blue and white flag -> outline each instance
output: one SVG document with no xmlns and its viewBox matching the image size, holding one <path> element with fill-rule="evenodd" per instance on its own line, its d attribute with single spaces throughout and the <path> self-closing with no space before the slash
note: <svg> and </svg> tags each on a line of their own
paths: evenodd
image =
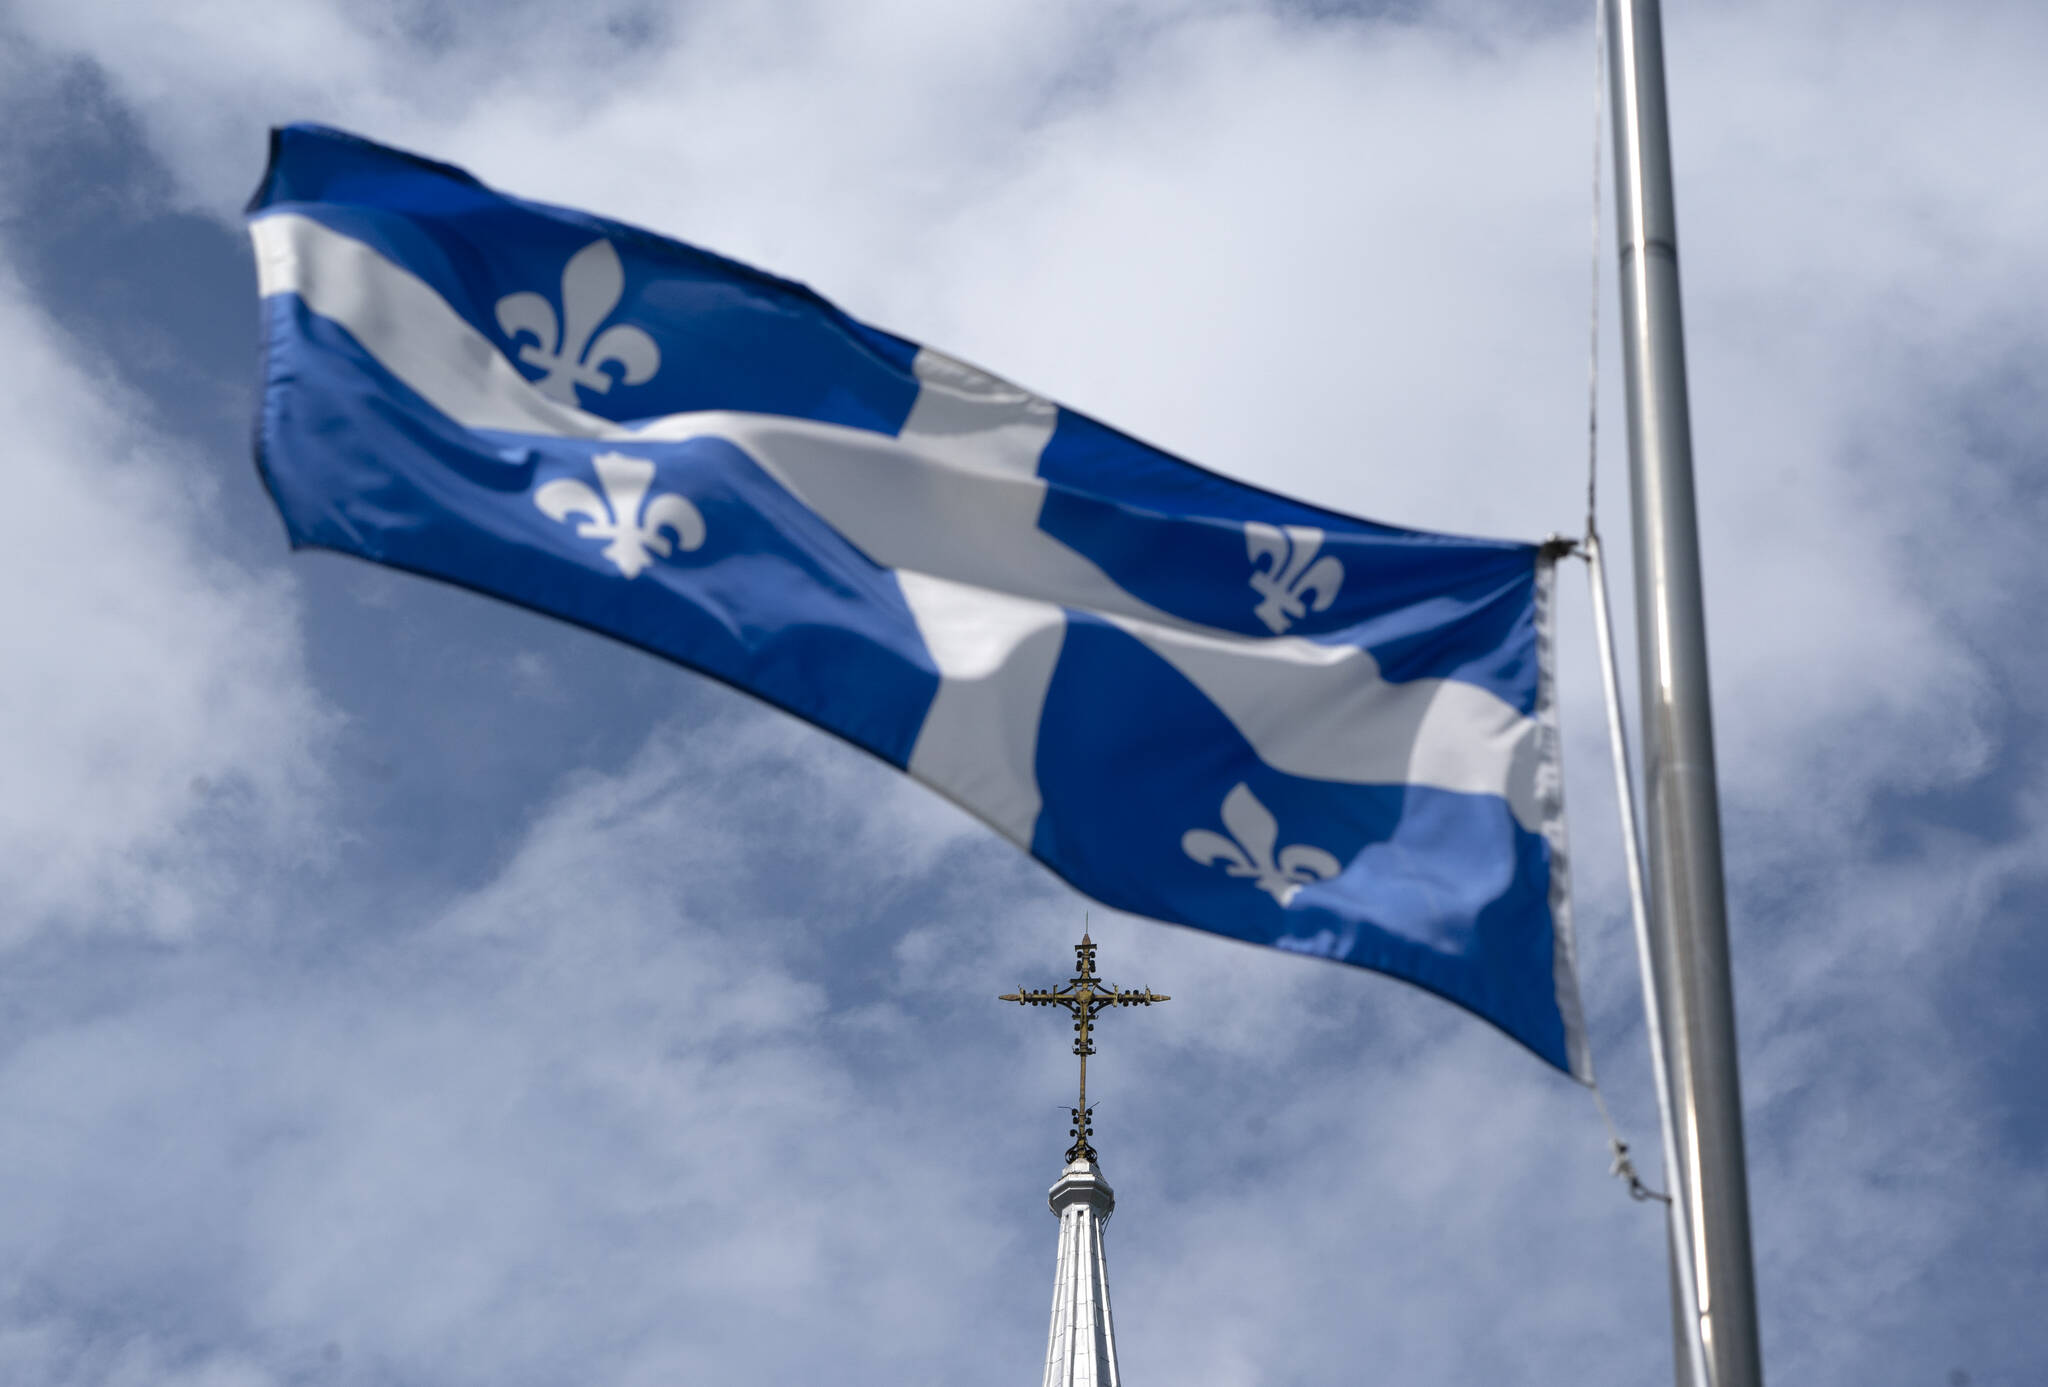
<svg viewBox="0 0 2048 1387">
<path fill-rule="evenodd" d="M 496 194 L 462 171 L 315 126 L 277 131 L 270 165 L 250 210 L 267 335 L 258 463 L 295 545 L 326 547 L 460 584 L 601 631 L 746 690 L 885 759 L 977 815 L 1088 895 L 1122 910 L 1389 973 L 1459 1002 L 1571 1074 L 1588 1076 L 1569 931 L 1558 746 L 1550 692 L 1550 560 L 1538 546 L 1400 530 L 1289 500 L 1203 470 L 959 361 L 851 319 L 805 287 L 627 225 Z"/>
</svg>

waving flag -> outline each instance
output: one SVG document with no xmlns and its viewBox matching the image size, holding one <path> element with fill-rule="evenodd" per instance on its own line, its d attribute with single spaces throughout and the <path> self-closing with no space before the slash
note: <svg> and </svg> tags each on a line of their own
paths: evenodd
<svg viewBox="0 0 2048 1387">
<path fill-rule="evenodd" d="M 1558 759 L 1549 688 L 1549 560 L 1537 546 L 1400 530 L 1302 504 L 1212 474 L 949 357 L 851 319 L 805 287 L 616 222 L 499 195 L 458 170 L 314 126 L 281 129 L 250 213 L 267 329 L 258 463 L 295 544 L 330 548 L 467 586 L 604 632 L 746 690 L 858 745 L 952 798 L 1094 898 L 1123 910 L 1382 971 L 1417 983 L 1489 1019 L 1559 1068 L 1587 1076 L 1568 926 Z"/>
</svg>

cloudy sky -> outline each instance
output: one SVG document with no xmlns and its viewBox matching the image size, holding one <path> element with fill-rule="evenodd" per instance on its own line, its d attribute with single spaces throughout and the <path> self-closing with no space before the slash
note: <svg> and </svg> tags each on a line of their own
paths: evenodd
<svg viewBox="0 0 2048 1387">
<path fill-rule="evenodd" d="M 457 162 L 510 192 L 605 211 L 808 281 L 860 316 L 967 357 L 1223 471 L 1388 522 L 1533 539 L 1581 520 L 1593 73 L 1588 5 L 1161 0 L 705 0 L 694 4 L 12 0 L 0 9 L 0 492 L 10 500 L 0 645 L 0 1381 L 116 1385 L 1032 1382 L 1042 1356 L 1056 1229 L 1042 1202 L 1065 1142 L 1066 1028 L 993 996 L 1065 976 L 1086 903 L 964 814 L 828 738 L 664 663 L 488 600 L 325 554 L 290 556 L 249 462 L 257 304 L 239 216 L 275 122 L 318 119 Z M 2048 10 L 2025 0 L 1674 0 L 1667 23 L 1763 1333 L 1775 1383 L 2035 1387 L 2048 1375 L 2048 1029 L 2047 686 Z M 1660 1220 L 1607 1176 L 1604 1132 L 1585 1092 L 1469 1016 L 1389 979 L 1096 911 L 1105 975 L 1176 999 L 1105 1024 L 1097 1140 L 1120 1203 L 1108 1240 L 1124 1370 L 1136 1384 L 1659 1382 L 1670 1358 Z M 1561 654 L 1583 969 L 1598 1061 L 1620 1123 L 1650 1157 L 1655 1137 L 1583 586 L 1567 569 Z M 1605 521 L 1625 536 L 1619 452 L 1608 446 Z M 1619 372 L 1603 363 L 1603 432 L 1618 441 Z"/>
</svg>

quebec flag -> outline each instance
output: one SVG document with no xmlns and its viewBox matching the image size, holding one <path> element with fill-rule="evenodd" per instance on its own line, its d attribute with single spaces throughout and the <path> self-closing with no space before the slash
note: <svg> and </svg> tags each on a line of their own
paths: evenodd
<svg viewBox="0 0 2048 1387">
<path fill-rule="evenodd" d="M 851 319 L 806 287 L 627 225 L 497 194 L 459 170 L 315 126 L 276 131 L 270 165 L 249 210 L 267 335 L 257 463 L 296 546 L 321 546 L 463 585 L 605 633 L 745 690 L 883 758 L 971 811 L 1089 896 L 1121 910 L 1394 974 L 1470 1009 L 1568 1073 L 1589 1077 L 1572 960 L 1558 753 L 1550 684 L 1550 557 L 1540 546 L 1408 531 L 1297 503 L 1206 471 L 952 358 Z"/>
</svg>

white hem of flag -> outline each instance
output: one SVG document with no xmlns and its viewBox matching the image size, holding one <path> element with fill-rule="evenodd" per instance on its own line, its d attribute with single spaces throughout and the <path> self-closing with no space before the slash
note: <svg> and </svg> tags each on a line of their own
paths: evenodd
<svg viewBox="0 0 2048 1387">
<path fill-rule="evenodd" d="M 1538 653 L 1537 696 L 1533 716 L 1538 728 L 1539 750 L 1535 788 L 1541 832 L 1550 847 L 1549 901 L 1554 937 L 1553 972 L 1556 1002 L 1564 1028 L 1566 1053 L 1571 1076 L 1590 1087 L 1596 1084 L 1578 980 L 1565 815 L 1560 728 L 1554 682 L 1556 553 L 1547 546 L 1536 559 L 1535 617 Z"/>
</svg>

